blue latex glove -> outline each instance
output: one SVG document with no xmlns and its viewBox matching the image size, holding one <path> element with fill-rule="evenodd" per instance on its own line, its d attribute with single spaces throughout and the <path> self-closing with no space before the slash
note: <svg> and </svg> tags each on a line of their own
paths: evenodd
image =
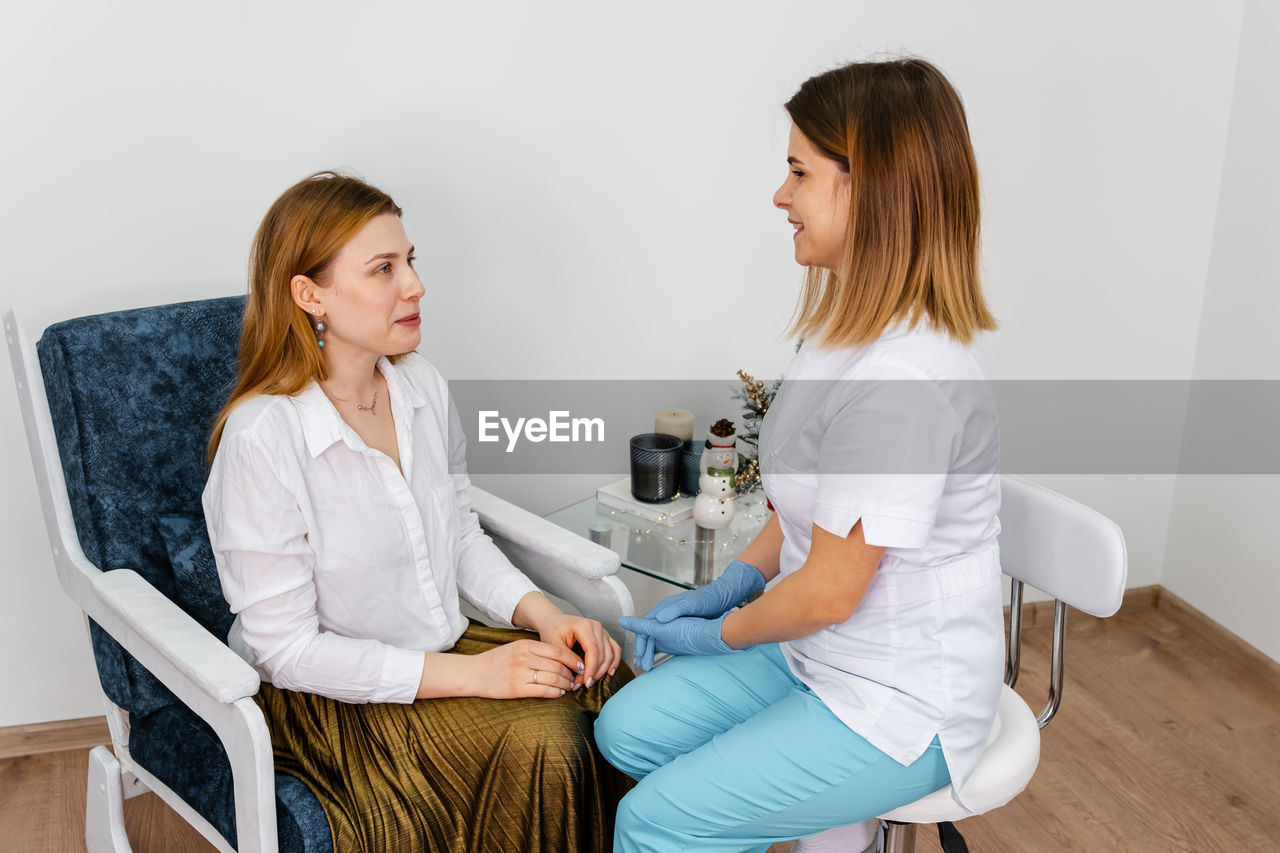
<svg viewBox="0 0 1280 853">
<path fill-rule="evenodd" d="M 733 560 L 721 576 L 711 583 L 698 589 L 689 590 L 666 597 L 647 613 L 644 618 L 666 623 L 682 617 L 691 616 L 714 618 L 722 615 L 749 596 L 765 589 L 765 581 L 761 572 L 751 564 L 738 560 Z M 637 663 L 645 670 L 652 669 L 654 652 L 652 636 L 645 633 L 637 633 L 635 647 Z"/>
<path fill-rule="evenodd" d="M 652 668 L 654 653 L 652 638 L 647 634 L 635 633 L 635 658 L 637 666 L 643 671 L 647 671 Z M 623 617 L 619 623 L 625 628 L 624 621 L 633 619 L 635 617 Z"/>
<path fill-rule="evenodd" d="M 716 618 L 680 617 L 666 623 L 650 618 L 625 617 L 619 620 L 621 627 L 635 633 L 637 638 L 637 664 L 646 671 L 652 668 L 654 652 L 663 652 L 676 655 L 704 655 L 723 654 L 739 651 L 727 645 L 721 637 L 722 624 L 727 615 L 723 614 Z"/>
<path fill-rule="evenodd" d="M 739 604 L 750 595 L 763 590 L 766 584 L 763 575 L 755 566 L 735 559 L 728 566 L 723 574 L 713 582 L 703 587 L 682 592 L 666 597 L 647 613 L 644 618 L 666 623 L 685 616 L 712 618 L 720 616 Z"/>
</svg>

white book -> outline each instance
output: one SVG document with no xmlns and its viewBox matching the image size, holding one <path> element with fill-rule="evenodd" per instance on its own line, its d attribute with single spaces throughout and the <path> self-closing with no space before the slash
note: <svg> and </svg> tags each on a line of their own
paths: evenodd
<svg viewBox="0 0 1280 853">
<path fill-rule="evenodd" d="M 661 503 L 649 503 L 638 500 L 632 495 L 629 477 L 601 487 L 597 491 L 598 502 L 612 508 L 622 510 L 668 526 L 678 525 L 692 518 L 695 497 L 691 496 L 681 495 L 669 501 Z"/>
</svg>

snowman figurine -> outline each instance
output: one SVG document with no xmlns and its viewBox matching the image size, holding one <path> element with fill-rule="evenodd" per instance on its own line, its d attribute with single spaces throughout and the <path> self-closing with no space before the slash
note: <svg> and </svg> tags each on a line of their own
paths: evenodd
<svg viewBox="0 0 1280 853">
<path fill-rule="evenodd" d="M 714 424 L 708 432 L 707 439 L 710 446 L 703 450 L 700 466 L 699 493 L 695 500 L 693 514 L 696 524 L 707 529 L 721 529 L 732 522 L 735 512 L 737 456 L 733 423 L 722 418 Z"/>
</svg>

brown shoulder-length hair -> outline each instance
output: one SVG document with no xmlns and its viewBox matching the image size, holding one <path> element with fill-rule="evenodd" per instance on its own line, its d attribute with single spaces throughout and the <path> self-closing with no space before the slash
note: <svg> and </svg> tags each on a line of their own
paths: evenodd
<svg viewBox="0 0 1280 853">
<path fill-rule="evenodd" d="M 292 299 L 291 281 L 295 275 L 305 275 L 324 287 L 329 266 L 340 250 L 371 219 L 386 212 L 400 216 L 402 211 L 390 196 L 358 178 L 324 170 L 308 176 L 284 192 L 269 209 L 252 240 L 249 265 L 249 292 L 241 331 L 237 384 L 216 420 L 208 445 L 208 459 L 214 459 L 229 413 L 243 400 L 261 394 L 297 394 L 313 381 L 326 379 L 327 371 L 310 318 Z"/>
<path fill-rule="evenodd" d="M 826 347 L 868 344 L 890 325 L 904 319 L 913 327 L 922 320 L 968 344 L 980 330 L 993 330 L 997 325 L 984 300 L 979 282 L 978 253 L 980 220 L 978 175 L 961 98 L 942 73 L 926 60 L 911 58 L 892 61 L 853 63 L 810 78 L 785 105 L 797 129 L 850 176 L 850 213 L 843 256 L 835 271 L 809 267 L 791 330 Z"/>
</svg>

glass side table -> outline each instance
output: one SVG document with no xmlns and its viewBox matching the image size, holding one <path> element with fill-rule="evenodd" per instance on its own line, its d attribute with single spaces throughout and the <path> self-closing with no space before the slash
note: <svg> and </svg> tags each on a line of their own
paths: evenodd
<svg viewBox="0 0 1280 853">
<path fill-rule="evenodd" d="M 699 529 L 691 518 L 677 525 L 667 526 L 621 510 L 599 504 L 594 496 L 555 511 L 545 516 L 549 521 L 589 539 L 592 525 L 602 523 L 608 526 L 610 539 L 608 546 L 618 554 L 623 568 L 645 575 L 680 589 L 689 589 L 704 585 L 717 578 L 754 538 L 771 516 L 763 491 L 759 490 L 737 498 L 735 517 L 730 526 L 717 530 Z"/>
</svg>

